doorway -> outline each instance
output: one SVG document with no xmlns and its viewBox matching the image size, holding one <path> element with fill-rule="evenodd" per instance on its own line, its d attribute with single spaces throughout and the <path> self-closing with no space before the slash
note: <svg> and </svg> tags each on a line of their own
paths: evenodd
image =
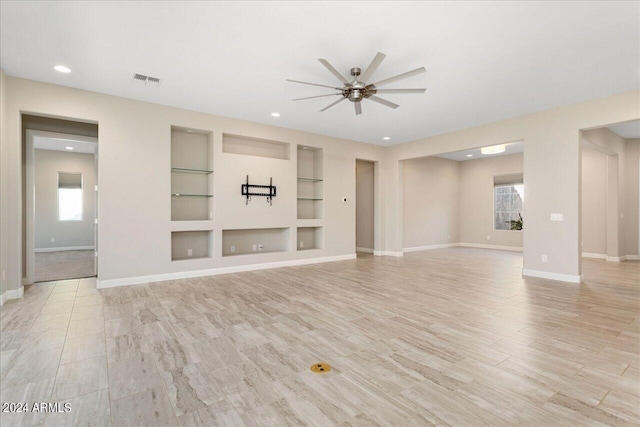
<svg viewBox="0 0 640 427">
<path fill-rule="evenodd" d="M 376 203 L 375 196 L 375 187 L 376 163 L 372 161 L 361 160 L 357 159 L 356 162 L 356 252 L 359 257 L 368 254 L 374 254 L 376 233 L 375 228 L 376 219 L 375 210 Z"/>
<path fill-rule="evenodd" d="M 447 250 L 457 247 L 517 252 L 523 252 L 524 246 L 523 230 L 526 225 L 524 166 L 525 141 L 521 140 L 424 157 L 402 160 L 402 185 L 403 193 L 402 206 L 403 252 L 407 253 L 434 250 Z M 523 263 L 521 254 L 505 254 L 505 259 L 519 264 Z"/>
<path fill-rule="evenodd" d="M 620 269 L 637 268 L 637 264 L 628 263 L 618 264 L 625 261 L 636 261 L 640 259 L 640 119 L 582 131 L 580 145 L 580 234 L 581 264 L 580 271 L 585 282 L 596 280 L 612 280 L 613 275 L 606 276 L 601 272 L 610 272 Z"/>
<path fill-rule="evenodd" d="M 25 250 L 26 266 L 26 284 L 92 277 L 97 276 L 97 188 L 98 142 L 97 137 L 29 129 L 25 129 L 25 152 L 26 246 Z"/>
</svg>

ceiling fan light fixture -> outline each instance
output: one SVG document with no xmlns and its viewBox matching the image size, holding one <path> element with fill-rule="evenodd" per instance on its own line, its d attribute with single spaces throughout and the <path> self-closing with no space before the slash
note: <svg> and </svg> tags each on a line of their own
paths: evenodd
<svg viewBox="0 0 640 427">
<path fill-rule="evenodd" d="M 481 154 L 486 155 L 494 154 L 498 154 L 506 151 L 506 144 L 499 144 L 501 145 L 496 145 L 492 146 L 484 147 L 481 148 Z"/>
<path fill-rule="evenodd" d="M 394 109 L 399 107 L 399 105 L 374 95 L 381 93 L 424 93 L 427 89 L 378 89 L 378 87 L 426 72 L 425 68 L 423 67 L 407 72 L 373 83 L 367 83 L 372 75 L 373 75 L 386 55 L 378 52 L 365 71 L 363 72 L 361 68 L 355 67 L 351 68 L 350 74 L 353 78 L 352 82 L 348 80 L 325 59 L 322 58 L 318 60 L 341 82 L 342 87 L 338 87 L 289 79 L 286 81 L 309 85 L 330 88 L 340 92 L 338 92 L 322 95 L 293 99 L 294 101 L 331 96 L 342 96 L 338 100 L 333 102 L 319 111 L 323 112 L 342 101 L 346 99 L 354 103 L 356 116 L 362 114 L 362 109 L 361 102 L 367 99 Z"/>
</svg>

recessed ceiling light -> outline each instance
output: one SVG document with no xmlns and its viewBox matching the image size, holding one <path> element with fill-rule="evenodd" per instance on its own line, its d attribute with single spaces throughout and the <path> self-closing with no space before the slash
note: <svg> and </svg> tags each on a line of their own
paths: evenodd
<svg viewBox="0 0 640 427">
<path fill-rule="evenodd" d="M 383 136 L 383 140 L 390 140 L 390 137 L 389 136 L 385 136 L 384 138 Z"/>
<path fill-rule="evenodd" d="M 187 129 L 189 130 L 186 130 L 187 133 L 193 133 L 193 130 Z"/>
<path fill-rule="evenodd" d="M 66 146 L 65 149 L 70 150 L 74 150 L 74 147 L 68 146 Z"/>
<path fill-rule="evenodd" d="M 53 68 L 57 71 L 63 73 L 70 73 L 71 71 L 69 68 L 63 65 L 57 65 Z"/>
<path fill-rule="evenodd" d="M 473 154 L 467 154 L 466 157 L 473 157 Z"/>
<path fill-rule="evenodd" d="M 270 114 L 272 115 L 270 116 L 275 117 L 280 117 L 280 113 L 276 112 L 274 112 Z"/>
<path fill-rule="evenodd" d="M 502 144 L 493 146 L 486 147 L 482 147 L 480 152 L 484 155 L 492 154 L 496 154 L 504 152 L 506 150 L 506 146 L 505 144 Z"/>
</svg>

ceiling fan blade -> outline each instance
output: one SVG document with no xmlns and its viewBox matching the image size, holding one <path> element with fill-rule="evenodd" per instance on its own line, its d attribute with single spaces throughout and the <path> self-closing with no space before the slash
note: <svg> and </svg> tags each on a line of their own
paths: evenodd
<svg viewBox="0 0 640 427">
<path fill-rule="evenodd" d="M 361 102 L 356 102 L 354 103 L 356 115 L 358 115 L 362 114 L 362 111 Z"/>
<path fill-rule="evenodd" d="M 320 84 L 313 83 L 300 81 L 290 79 L 286 79 L 286 81 L 298 83 L 302 84 L 311 85 L 315 86 L 322 87 L 330 88 L 338 90 L 342 90 L 342 88 L 337 88 L 332 86 Z"/>
<path fill-rule="evenodd" d="M 329 96 L 342 95 L 341 91 L 340 93 L 334 93 L 330 94 L 322 95 L 307 97 L 302 98 L 292 99 L 292 101 L 296 101 L 309 99 L 316 98 L 325 97 Z"/>
<path fill-rule="evenodd" d="M 367 98 L 368 99 L 381 104 L 395 109 L 399 107 L 399 105 L 373 95 L 372 95 Z"/>
<path fill-rule="evenodd" d="M 378 93 L 425 93 L 426 89 L 376 89 L 377 94 Z"/>
<path fill-rule="evenodd" d="M 320 110 L 320 112 L 324 112 L 326 110 L 343 101 L 348 98 L 343 97 L 338 100 L 332 103 L 326 107 Z"/>
<path fill-rule="evenodd" d="M 343 83 L 346 84 L 350 83 L 325 59 L 319 59 L 320 62 L 333 74 Z"/>
<path fill-rule="evenodd" d="M 387 79 L 385 79 L 375 83 L 373 84 L 377 87 L 388 84 L 419 74 L 426 72 L 426 70 L 423 66 L 419 68 Z"/>
<path fill-rule="evenodd" d="M 363 74 L 358 79 L 364 82 L 367 82 L 369 78 L 373 75 L 383 60 L 386 56 L 384 53 L 378 52 Z"/>
</svg>

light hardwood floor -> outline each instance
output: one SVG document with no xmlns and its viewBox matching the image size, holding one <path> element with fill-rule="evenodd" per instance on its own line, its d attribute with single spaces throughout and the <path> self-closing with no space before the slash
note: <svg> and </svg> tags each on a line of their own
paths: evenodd
<svg viewBox="0 0 640 427">
<path fill-rule="evenodd" d="M 490 426 L 638 425 L 640 421 L 640 264 L 584 260 L 585 283 L 578 285 L 521 277 L 521 254 L 508 252 L 459 248 L 406 254 L 403 258 L 362 257 L 357 260 L 118 288 L 97 291 L 91 278 L 31 286 L 22 301 L 10 301 L 1 308 L 1 402 L 71 402 L 71 414 L 2 414 L 2 426 L 19 425 L 225 425 L 411 426 L 432 425 Z M 321 360 L 334 368 L 327 374 L 313 374 L 308 367 Z"/>
</svg>

